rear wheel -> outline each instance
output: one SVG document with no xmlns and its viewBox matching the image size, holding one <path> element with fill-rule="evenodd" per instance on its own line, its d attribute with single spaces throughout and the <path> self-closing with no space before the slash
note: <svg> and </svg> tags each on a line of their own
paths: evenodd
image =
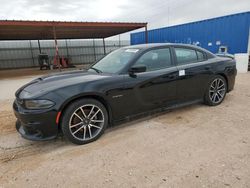
<svg viewBox="0 0 250 188">
<path fill-rule="evenodd" d="M 227 84 L 225 78 L 219 75 L 216 75 L 210 82 L 205 95 L 205 102 L 207 105 L 214 106 L 219 105 L 224 99 L 226 95 L 227 89 Z"/>
<path fill-rule="evenodd" d="M 78 144 L 85 144 L 94 141 L 100 137 L 102 135 L 106 128 L 108 123 L 108 116 L 107 111 L 103 104 L 96 100 L 92 99 L 81 99 L 83 100 L 78 100 L 69 105 L 63 114 L 62 121 L 61 126 L 62 124 L 62 131 L 65 136 L 73 143 Z"/>
</svg>

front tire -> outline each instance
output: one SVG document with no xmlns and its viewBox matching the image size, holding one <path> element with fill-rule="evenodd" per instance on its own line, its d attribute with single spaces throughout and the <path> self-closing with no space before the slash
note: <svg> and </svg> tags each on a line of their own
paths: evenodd
<svg viewBox="0 0 250 188">
<path fill-rule="evenodd" d="M 108 122 L 108 114 L 106 109 L 103 104 L 96 100 L 87 98 L 85 99 L 78 100 L 69 105 L 63 114 L 61 123 L 62 131 L 65 137 L 73 143 L 80 145 L 89 143 L 94 141 L 98 139 L 104 132 L 107 126 Z"/>
<path fill-rule="evenodd" d="M 205 96 L 205 103 L 210 106 L 214 106 L 218 105 L 222 103 L 226 95 L 227 91 L 227 83 L 224 77 L 220 76 L 221 75 L 216 75 L 210 82 L 207 89 Z"/>
</svg>

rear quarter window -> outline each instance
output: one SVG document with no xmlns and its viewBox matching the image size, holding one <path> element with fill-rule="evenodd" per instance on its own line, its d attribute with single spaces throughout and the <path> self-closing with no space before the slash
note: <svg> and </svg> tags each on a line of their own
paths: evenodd
<svg viewBox="0 0 250 188">
<path fill-rule="evenodd" d="M 196 51 L 197 53 L 198 61 L 201 61 L 206 59 L 204 53 L 200 52 L 201 51 Z"/>
</svg>

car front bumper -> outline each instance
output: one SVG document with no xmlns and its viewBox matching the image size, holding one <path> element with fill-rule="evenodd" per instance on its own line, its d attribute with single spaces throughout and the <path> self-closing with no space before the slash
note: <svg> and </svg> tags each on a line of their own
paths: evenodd
<svg viewBox="0 0 250 188">
<path fill-rule="evenodd" d="M 43 140 L 49 140 L 54 138 L 57 137 L 58 131 L 59 130 L 58 126 L 56 122 L 57 111 L 53 110 L 35 110 L 37 111 L 32 110 L 28 110 L 23 108 L 15 101 L 13 105 L 13 107 L 14 113 L 17 119 L 16 124 L 16 128 L 19 133 L 25 138 L 30 140 L 34 140 L 38 141 Z"/>
</svg>

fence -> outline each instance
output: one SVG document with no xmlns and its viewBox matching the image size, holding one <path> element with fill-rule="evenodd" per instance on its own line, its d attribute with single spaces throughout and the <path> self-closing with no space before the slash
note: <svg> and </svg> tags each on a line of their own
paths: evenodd
<svg viewBox="0 0 250 188">
<path fill-rule="evenodd" d="M 38 66 L 38 62 L 37 58 L 39 53 L 38 41 L 0 41 L 0 69 L 19 68 L 30 67 L 34 67 Z M 90 64 L 103 57 L 104 55 L 103 41 L 96 39 L 94 40 L 58 40 L 59 55 L 65 57 L 70 57 L 73 64 L 77 65 L 82 64 Z M 40 41 L 41 52 L 47 53 L 51 61 L 55 55 L 55 45 L 53 40 L 47 40 L 45 41 Z M 129 45 L 129 41 L 114 41 L 106 40 L 105 42 L 106 50 L 106 54 L 118 48 Z"/>
</svg>

